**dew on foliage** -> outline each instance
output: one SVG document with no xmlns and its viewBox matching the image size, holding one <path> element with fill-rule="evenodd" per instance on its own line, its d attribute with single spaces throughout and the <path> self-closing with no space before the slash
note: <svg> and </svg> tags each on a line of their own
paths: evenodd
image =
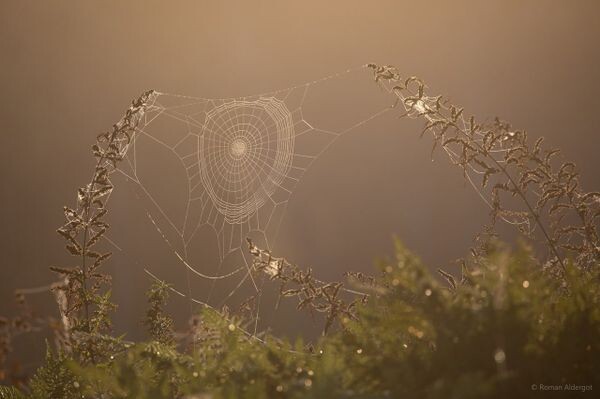
<svg viewBox="0 0 600 399">
<path fill-rule="evenodd" d="M 504 363 L 506 359 L 506 355 L 504 351 L 500 348 L 499 348 L 495 351 L 494 356 L 494 358 L 495 362 L 499 364 Z"/>
<path fill-rule="evenodd" d="M 424 102 L 421 100 L 417 100 L 414 105 L 414 109 L 415 109 L 421 114 L 426 112 L 426 108 Z"/>
<path fill-rule="evenodd" d="M 418 329 L 413 326 L 409 326 L 408 328 L 408 332 L 412 335 L 420 339 L 421 338 L 424 336 L 424 332 Z"/>
</svg>

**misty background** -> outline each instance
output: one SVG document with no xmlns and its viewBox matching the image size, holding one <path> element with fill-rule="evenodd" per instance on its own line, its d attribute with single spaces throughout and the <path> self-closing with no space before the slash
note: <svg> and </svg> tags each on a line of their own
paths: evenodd
<svg viewBox="0 0 600 399">
<path fill-rule="evenodd" d="M 75 203 L 75 190 L 89 180 L 94 162 L 89 149 L 98 134 L 110 128 L 121 116 L 132 99 L 147 89 L 210 98 L 239 97 L 293 86 L 370 62 L 396 65 L 402 74 L 422 77 L 433 92 L 443 94 L 480 118 L 498 116 L 535 137 L 546 136 L 546 145 L 561 148 L 564 158 L 577 161 L 585 190 L 600 189 L 599 72 L 600 3 L 593 1 L 556 2 L 540 1 L 455 2 L 361 1 L 244 2 L 64 1 L 3 1 L 0 5 L 0 149 L 1 206 L 0 249 L 2 253 L 0 315 L 14 314 L 13 289 L 46 285 L 56 279 L 47 266 L 71 263 L 55 230 L 63 223 L 62 206 Z M 290 199 L 277 244 L 279 254 L 302 266 L 311 266 L 322 280 L 339 279 L 345 270 L 372 272 L 374 260 L 391 255 L 394 234 L 433 268 L 450 266 L 453 260 L 465 255 L 488 216 L 488 209 L 440 151 L 431 162 L 429 138 L 418 139 L 422 123 L 388 116 L 343 136 L 310 168 Z M 144 290 L 151 284 L 139 266 L 117 256 L 105 269 L 113 275 L 113 299 L 120 305 L 115 317 L 115 330 L 133 340 L 143 337 Z M 359 114 L 374 101 L 387 101 L 366 72 L 357 95 L 363 103 L 341 90 L 337 101 L 329 97 L 315 111 L 321 118 L 337 120 Z M 113 231 L 125 233 L 133 243 L 147 226 L 142 215 L 127 211 L 136 207 L 133 195 L 123 194 L 113 213 Z M 314 327 L 290 307 L 276 312 L 267 304 L 263 309 L 275 331 L 288 336 L 314 333 Z M 156 259 L 163 277 L 181 283 L 185 273 L 173 258 Z M 190 312 L 187 302 L 174 297 L 170 307 L 182 329 Z M 56 312 L 50 293 L 29 298 L 39 313 Z M 45 350 L 41 337 L 20 348 L 33 357 Z M 139 238 L 138 246 L 149 245 Z"/>
</svg>

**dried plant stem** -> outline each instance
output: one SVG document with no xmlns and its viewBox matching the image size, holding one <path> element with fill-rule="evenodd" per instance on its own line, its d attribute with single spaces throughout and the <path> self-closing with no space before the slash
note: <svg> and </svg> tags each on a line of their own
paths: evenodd
<svg viewBox="0 0 600 399">
<path fill-rule="evenodd" d="M 73 268 L 51 267 L 52 270 L 60 275 L 65 283 L 57 286 L 56 290 L 60 290 L 64 299 L 60 308 L 67 337 L 73 338 L 68 330 L 72 329 L 75 333 L 88 335 L 86 339 L 67 343 L 68 346 L 79 345 L 83 342 L 87 342 L 80 352 L 93 363 L 98 352 L 96 346 L 104 344 L 105 338 L 99 338 L 100 333 L 111 325 L 107 312 L 115 306 L 109 302 L 108 294 L 100 294 L 100 287 L 109 281 L 109 277 L 98 270 L 102 263 L 110 257 L 112 253 L 99 253 L 92 249 L 105 235 L 110 226 L 104 220 L 107 210 L 105 205 L 114 187 L 110 179 L 111 174 L 115 171 L 119 162 L 123 160 L 134 137 L 138 125 L 145 113 L 147 108 L 156 96 L 155 91 L 148 91 L 134 101 L 119 122 L 114 125 L 112 131 L 100 134 L 92 148 L 96 162 L 90 183 L 78 189 L 77 204 L 75 209 L 64 207 L 66 223 L 56 231 L 67 241 L 66 248 L 71 255 L 80 257 L 80 265 Z"/>
<path fill-rule="evenodd" d="M 546 266 L 558 266 L 560 276 L 567 279 L 565 257 L 574 255 L 576 266 L 586 270 L 595 267 L 600 259 L 600 241 L 597 221 L 600 216 L 600 192 L 581 192 L 575 166 L 571 161 L 555 165 L 554 157 L 560 152 L 556 149 L 544 150 L 541 145 L 544 138 L 537 139 L 534 144 L 527 142 L 527 132 L 512 129 L 511 125 L 496 118 L 493 123 L 486 122 L 478 123 L 473 116 L 466 120 L 462 108 L 452 104 L 441 96 L 428 96 L 425 91 L 426 85 L 417 77 L 401 78 L 395 67 L 367 64 L 368 68 L 372 69 L 375 81 L 397 98 L 393 107 L 401 104 L 406 112 L 402 116 L 425 119 L 426 123 L 422 133 L 431 132 L 434 142 L 432 153 L 438 145 L 446 152 L 452 162 L 462 168 L 465 177 L 492 210 L 492 226 L 498 218 L 518 227 L 526 235 L 531 237 L 536 229 L 540 231 L 550 255 Z M 512 209 L 504 199 L 505 195 L 518 198 L 521 210 Z M 474 180 L 474 176 L 481 176 L 479 184 Z"/>
<path fill-rule="evenodd" d="M 258 248 L 249 238 L 247 239 L 249 251 L 253 258 L 252 271 L 265 273 L 272 280 L 277 280 L 280 284 L 278 303 L 284 297 L 295 297 L 298 301 L 297 310 L 307 309 L 311 312 L 324 313 L 326 318 L 323 335 L 327 334 L 335 320 L 339 321 L 343 317 L 353 320 L 357 318 L 355 308 L 357 304 L 366 302 L 369 295 L 358 291 L 345 288 L 342 282 L 324 282 L 314 277 L 311 269 L 304 270 L 282 258 L 273 257 L 272 252 Z M 342 292 L 350 294 L 353 300 L 348 302 L 340 297 Z"/>
<path fill-rule="evenodd" d="M 488 158 L 502 173 L 512 185 L 513 189 L 522 200 L 531 215 L 540 229 L 552 252 L 556 258 L 564 272 L 566 272 L 566 267 L 563 258 L 559 253 L 554 243 L 543 224 L 533 206 L 512 176 L 500 162 L 492 156 L 488 156 Z M 452 123 L 448 118 L 437 110 L 433 110 L 434 114 L 439 118 L 435 120 L 442 120 L 447 123 Z M 457 130 L 466 138 L 469 139 L 470 137 L 463 128 L 456 126 Z M 477 142 L 473 142 L 473 145 L 482 153 L 486 153 L 485 149 Z M 403 103 L 406 101 L 406 97 L 399 91 L 394 92 Z M 418 93 L 412 92 L 412 96 Z M 432 119 L 427 118 L 431 123 Z"/>
</svg>

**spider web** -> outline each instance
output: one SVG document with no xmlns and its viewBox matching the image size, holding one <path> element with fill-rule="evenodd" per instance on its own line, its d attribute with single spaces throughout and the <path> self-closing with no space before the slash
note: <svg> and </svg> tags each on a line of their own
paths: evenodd
<svg viewBox="0 0 600 399">
<path fill-rule="evenodd" d="M 250 238 L 262 248 L 273 250 L 287 205 L 297 185 L 310 167 L 338 138 L 390 110 L 389 103 L 366 117 L 337 129 L 320 127 L 303 115 L 309 93 L 317 86 L 360 69 L 361 80 L 370 83 L 360 67 L 300 85 L 264 94 L 234 98 L 214 99 L 158 92 L 148 106 L 118 171 L 135 187 L 136 202 L 140 203 L 154 231 L 161 238 L 175 263 L 182 264 L 186 271 L 187 295 L 180 290 L 175 291 L 196 303 L 204 303 L 216 307 L 235 305 L 246 298 L 253 297 L 252 315 L 255 334 L 260 316 L 260 296 L 267 276 L 256 277 L 251 271 L 251 261 L 246 240 Z M 164 152 L 171 158 L 175 177 L 182 176 L 185 188 L 169 194 L 169 171 L 162 168 L 156 152 Z M 212 241 L 198 238 L 206 236 L 207 231 L 215 237 L 216 257 L 215 264 L 193 261 L 200 241 L 204 251 Z M 207 282 L 201 294 L 193 292 L 191 282 L 194 278 Z M 148 273 L 157 278 L 165 278 L 152 264 L 148 264 Z M 161 190 L 163 199 L 169 196 L 169 202 L 179 204 L 177 213 L 161 199 Z"/>
</svg>

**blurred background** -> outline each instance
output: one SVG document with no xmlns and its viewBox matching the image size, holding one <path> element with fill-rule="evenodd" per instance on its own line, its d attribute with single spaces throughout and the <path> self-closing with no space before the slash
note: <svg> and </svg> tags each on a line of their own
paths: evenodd
<svg viewBox="0 0 600 399">
<path fill-rule="evenodd" d="M 444 94 L 479 118 L 498 116 L 529 132 L 532 137 L 546 136 L 546 145 L 561 148 L 566 159 L 577 161 L 585 190 L 600 189 L 600 117 L 599 26 L 600 3 L 593 1 L 552 2 L 544 1 L 384 1 L 220 2 L 96 1 L 5 1 L 0 2 L 0 181 L 0 250 L 3 255 L 0 288 L 0 315 L 14 314 L 13 289 L 46 285 L 56 279 L 47 266 L 70 263 L 55 229 L 63 223 L 62 206 L 75 204 L 75 189 L 89 180 L 93 161 L 89 148 L 97 136 L 119 119 L 131 100 L 147 89 L 210 98 L 237 97 L 293 86 L 370 62 L 396 65 L 403 74 L 421 76 L 434 93 Z M 489 214 L 484 204 L 440 152 L 430 161 L 431 140 L 419 137 L 421 123 L 388 116 L 346 134 L 316 161 L 295 189 L 282 222 L 277 252 L 302 266 L 311 266 L 323 280 L 338 279 L 346 270 L 373 272 L 374 260 L 391 255 L 394 234 L 433 268 L 450 267 L 453 260 L 465 255 Z M 115 330 L 131 339 L 143 338 L 144 291 L 151 282 L 131 257 L 116 257 L 106 269 L 113 275 L 113 296 L 119 307 L 115 317 Z M 353 98 L 342 86 L 326 90 L 329 97 L 311 102 L 317 119 L 337 124 L 387 100 L 366 74 L 352 76 Z M 135 234 L 148 228 L 143 214 L 132 212 L 137 207 L 132 194 L 123 193 L 114 204 L 113 230 L 140 247 L 150 245 Z M 319 330 L 290 307 L 274 312 L 272 303 L 262 307 L 269 324 L 279 335 L 312 335 Z M 166 255 L 155 260 L 163 278 L 181 283 L 185 281 L 183 267 Z M 16 349 L 28 359 L 34 359 L 46 349 L 40 336 Z M 169 307 L 183 329 L 191 311 L 186 301 L 174 299 Z M 39 313 L 57 313 L 50 294 L 40 294 L 30 300 Z"/>
</svg>

